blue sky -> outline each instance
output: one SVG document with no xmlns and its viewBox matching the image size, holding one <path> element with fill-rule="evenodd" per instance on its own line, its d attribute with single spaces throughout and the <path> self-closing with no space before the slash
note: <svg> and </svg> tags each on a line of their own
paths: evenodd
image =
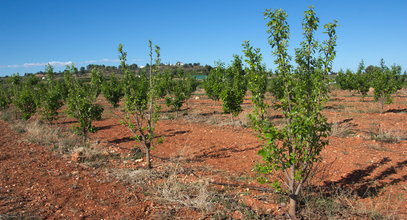
<svg viewBox="0 0 407 220">
<path fill-rule="evenodd" d="M 253 46 L 261 48 L 265 62 L 268 68 L 274 69 L 271 49 L 267 42 L 266 28 L 262 13 L 267 8 L 275 9 L 282 8 L 288 12 L 291 31 L 291 53 L 302 39 L 301 24 L 302 16 L 308 5 L 314 5 L 321 22 L 320 26 L 335 19 L 339 20 L 337 57 L 334 63 L 334 70 L 350 68 L 355 70 L 360 60 L 364 59 L 366 65 L 378 65 L 382 57 L 388 65 L 396 63 L 402 66 L 404 72 L 407 67 L 407 0 L 378 1 L 374 0 L 342 0 L 338 1 L 328 0 L 284 0 L 247 0 L 163 1 L 88 0 L 84 1 L 74 0 L 67 1 L 57 0 L 0 0 L 0 76 L 16 73 L 36 72 L 44 69 L 46 63 L 51 62 L 57 70 L 63 70 L 65 64 L 72 62 L 79 66 L 85 66 L 91 63 L 111 65 L 118 65 L 117 45 L 123 42 L 130 63 L 145 65 L 148 59 L 148 39 L 161 47 L 162 60 L 165 64 L 180 61 L 187 63 L 195 62 L 212 65 L 217 61 L 229 62 L 234 54 L 242 54 L 242 42 L 249 39 Z"/>
</svg>

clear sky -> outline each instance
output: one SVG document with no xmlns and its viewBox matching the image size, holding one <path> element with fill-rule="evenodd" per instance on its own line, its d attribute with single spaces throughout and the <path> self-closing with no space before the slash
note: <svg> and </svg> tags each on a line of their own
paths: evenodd
<svg viewBox="0 0 407 220">
<path fill-rule="evenodd" d="M 229 62 L 234 54 L 242 54 L 242 42 L 247 39 L 256 47 L 260 47 L 267 67 L 274 70 L 273 60 L 267 40 L 266 28 L 262 13 L 267 8 L 275 9 L 282 8 L 288 12 L 291 31 L 291 53 L 302 39 L 301 20 L 308 5 L 314 5 L 321 22 L 320 27 L 334 19 L 338 20 L 340 25 L 337 30 L 338 38 L 337 57 L 334 63 L 334 70 L 349 68 L 355 70 L 360 60 L 364 59 L 366 65 L 378 65 L 382 57 L 388 65 L 396 63 L 402 66 L 403 72 L 407 67 L 407 0 L 401 0 L 307 0 L 178 0 L 144 0 L 110 0 L 65 0 L 0 0 L 0 76 L 16 73 L 36 72 L 44 69 L 46 63 L 51 62 L 57 70 L 63 70 L 66 63 L 73 62 L 78 66 L 85 66 L 90 63 L 110 65 L 118 65 L 117 45 L 123 43 L 130 63 L 145 65 L 148 59 L 148 39 L 161 47 L 162 61 L 166 63 L 174 63 L 178 61 L 213 65 L 215 61 Z"/>
</svg>

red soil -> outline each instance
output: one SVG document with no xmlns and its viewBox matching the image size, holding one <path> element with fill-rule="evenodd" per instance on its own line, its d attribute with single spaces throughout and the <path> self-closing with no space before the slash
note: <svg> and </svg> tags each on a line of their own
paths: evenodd
<svg viewBox="0 0 407 220">
<path fill-rule="evenodd" d="M 354 192 L 362 203 L 379 210 L 386 215 L 394 211 L 400 219 L 407 217 L 406 187 L 407 175 L 407 97 L 404 93 L 395 98 L 393 104 L 386 106 L 385 113 L 378 113 L 378 104 L 372 101 L 371 97 L 362 102 L 360 98 L 343 91 L 334 91 L 325 112 L 330 122 L 338 123 L 353 134 L 329 137 L 329 145 L 322 151 L 322 161 L 312 183 L 328 190 L 332 187 L 338 187 Z M 62 215 L 75 218 L 81 216 L 98 218 L 107 217 L 128 217 L 147 218 L 149 203 L 144 201 L 142 196 L 129 191 L 118 182 L 98 182 L 104 179 L 103 172 L 80 167 L 55 156 L 43 147 L 18 142 L 18 137 L 1 121 L 1 148 L 0 213 L 24 213 L 46 217 L 57 218 Z M 165 165 L 168 159 L 178 158 L 183 166 L 204 167 L 224 173 L 218 177 L 212 173 L 207 177 L 214 181 L 228 181 L 227 176 L 242 177 L 250 177 L 245 184 L 256 186 L 261 186 L 253 180 L 256 175 L 252 171 L 255 164 L 262 160 L 257 154 L 262 145 L 252 129 L 239 126 L 239 121 L 248 122 L 246 118 L 251 109 L 250 100 L 245 100 L 244 111 L 233 123 L 228 115 L 221 114 L 222 109 L 219 103 L 215 104 L 203 95 L 198 94 L 188 101 L 187 115 L 176 117 L 174 113 L 163 113 L 176 119 L 163 119 L 158 122 L 156 134 L 164 139 L 163 143 L 156 145 L 152 152 L 153 158 L 153 166 Z M 122 126 L 105 102 L 106 110 L 104 115 L 105 119 L 94 123 L 99 130 L 90 137 L 94 140 L 98 140 L 98 148 L 118 153 L 125 157 L 130 155 L 135 142 L 129 138 L 130 134 L 126 127 Z M 400 139 L 395 143 L 388 143 L 370 138 L 380 132 L 390 134 Z M 279 207 L 275 204 L 264 204 L 249 196 L 245 203 L 254 206 L 263 206 L 275 213 Z M 112 161 L 109 166 L 135 168 L 142 166 L 143 162 L 132 162 Z M 72 121 L 72 119 L 62 119 L 62 121 Z M 272 112 L 273 116 L 279 112 Z"/>
</svg>

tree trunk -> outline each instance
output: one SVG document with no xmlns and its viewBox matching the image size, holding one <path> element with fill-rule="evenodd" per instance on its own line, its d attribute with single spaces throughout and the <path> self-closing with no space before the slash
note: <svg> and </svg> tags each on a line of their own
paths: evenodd
<svg viewBox="0 0 407 220">
<path fill-rule="evenodd" d="M 150 149 L 151 143 L 146 143 L 145 146 L 146 159 L 147 165 L 147 169 L 151 169 L 152 167 L 151 161 L 150 158 Z"/>
<path fill-rule="evenodd" d="M 290 197 L 289 211 L 289 215 L 292 220 L 297 220 L 298 218 L 296 216 L 296 212 L 297 198 L 296 196 L 292 194 Z"/>
<path fill-rule="evenodd" d="M 296 196 L 295 181 L 296 183 L 295 176 L 295 165 L 291 165 L 290 169 L 289 180 L 288 185 L 289 183 L 289 198 L 290 202 L 289 207 L 289 215 L 292 220 L 297 220 L 296 213 L 297 195 Z M 292 150 L 290 149 L 289 151 L 291 155 Z"/>
<path fill-rule="evenodd" d="M 83 142 L 86 143 L 87 137 L 87 129 L 85 128 L 83 128 Z"/>
<path fill-rule="evenodd" d="M 381 98 L 380 103 L 380 109 L 381 107 L 380 113 L 383 114 L 384 112 L 384 98 Z"/>
</svg>

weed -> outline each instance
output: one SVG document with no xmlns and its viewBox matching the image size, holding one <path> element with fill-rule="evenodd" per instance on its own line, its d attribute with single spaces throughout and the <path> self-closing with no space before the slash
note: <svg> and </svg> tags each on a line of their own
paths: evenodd
<svg viewBox="0 0 407 220">
<path fill-rule="evenodd" d="M 34 121 L 29 123 L 25 124 L 25 128 L 27 132 L 25 138 L 27 142 L 46 146 L 58 144 L 60 140 L 59 136 L 57 135 L 61 132 L 60 128 L 56 127 L 51 127 L 42 123 L 38 121 Z"/>
<path fill-rule="evenodd" d="M 80 148 L 76 148 L 72 151 L 72 155 L 76 155 L 77 159 L 77 161 L 82 163 L 87 166 L 90 167 L 96 168 L 104 166 L 109 160 L 110 159 L 114 158 L 118 158 L 119 156 L 118 154 L 114 154 L 109 152 L 103 152 L 95 148 L 91 147 L 78 147 Z"/>
<path fill-rule="evenodd" d="M 331 135 L 333 136 L 342 138 L 349 137 L 355 134 L 355 132 L 351 130 L 351 125 L 349 124 L 347 124 L 333 123 L 331 127 Z"/>
<path fill-rule="evenodd" d="M 20 134 L 27 132 L 27 131 L 26 127 L 27 123 L 23 121 L 17 121 L 16 123 L 12 124 L 12 126 L 13 130 Z"/>
<path fill-rule="evenodd" d="M 1 110 L 0 113 L 0 119 L 7 122 L 12 122 L 16 116 L 14 115 L 16 114 L 15 111 L 12 110 L 12 108 L 6 108 L 8 109 Z"/>
<path fill-rule="evenodd" d="M 357 195 L 353 194 L 352 191 L 338 187 L 329 187 L 328 191 L 318 187 L 307 187 L 304 191 L 301 197 L 300 204 L 301 204 L 300 213 L 303 219 L 352 219 L 356 217 L 362 219 L 395 219 L 397 214 L 397 207 L 393 207 L 391 211 L 386 209 L 384 213 L 378 211 L 379 206 L 375 205 L 367 206 L 357 201 Z M 382 202 L 386 205 L 392 204 L 392 198 Z"/>
<path fill-rule="evenodd" d="M 371 135 L 371 139 L 374 140 L 387 143 L 399 143 L 403 137 L 397 131 L 393 130 L 384 130 L 379 124 L 379 129 L 378 127 L 377 132 L 372 132 Z"/>
</svg>

